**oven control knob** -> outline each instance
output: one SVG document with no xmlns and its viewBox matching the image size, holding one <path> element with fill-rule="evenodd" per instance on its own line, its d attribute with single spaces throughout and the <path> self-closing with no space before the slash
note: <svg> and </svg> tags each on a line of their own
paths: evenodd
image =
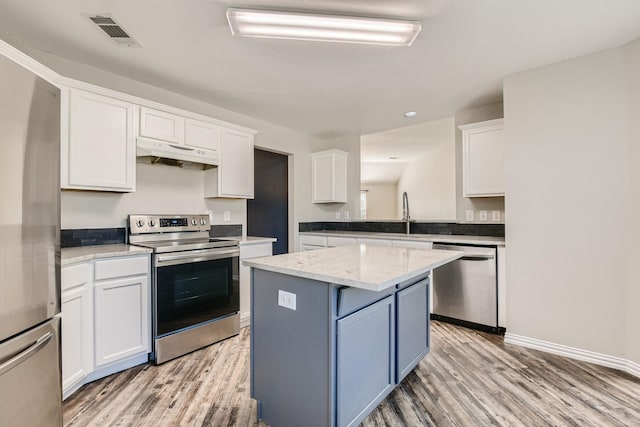
<svg viewBox="0 0 640 427">
<path fill-rule="evenodd" d="M 141 219 L 140 219 L 136 221 L 136 225 L 139 227 L 143 227 L 145 225 L 145 221 Z"/>
<path fill-rule="evenodd" d="M 205 220 L 204 218 L 200 220 L 200 224 L 203 225 L 203 226 L 207 224 L 206 218 Z"/>
<path fill-rule="evenodd" d="M 149 221 L 149 226 L 153 227 L 154 225 L 155 227 L 155 220 L 151 219 Z"/>
<path fill-rule="evenodd" d="M 191 224 L 195 226 L 197 225 L 197 221 L 194 217 L 194 219 L 192 219 Z"/>
</svg>

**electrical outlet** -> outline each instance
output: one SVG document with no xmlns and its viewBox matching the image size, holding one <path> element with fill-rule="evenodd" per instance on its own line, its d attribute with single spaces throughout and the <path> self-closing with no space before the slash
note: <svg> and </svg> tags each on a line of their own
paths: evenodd
<svg viewBox="0 0 640 427">
<path fill-rule="evenodd" d="M 296 294 L 280 290 L 278 292 L 278 305 L 296 311 Z"/>
<path fill-rule="evenodd" d="M 471 222 L 475 221 L 474 210 L 467 210 L 466 209 L 465 214 L 466 221 Z"/>
<path fill-rule="evenodd" d="M 479 220 L 482 221 L 488 221 L 488 211 L 484 210 L 480 210 L 482 211 L 479 211 Z"/>
<path fill-rule="evenodd" d="M 338 211 L 339 212 L 335 212 L 335 219 L 338 219 L 339 221 L 340 217 L 340 212 Z"/>
<path fill-rule="evenodd" d="M 349 215 L 349 211 L 344 211 L 343 213 L 343 217 L 345 220 L 349 220 L 350 216 Z"/>
<path fill-rule="evenodd" d="M 492 213 L 492 221 L 497 222 L 499 222 L 501 219 L 500 211 L 498 210 L 493 210 Z"/>
<path fill-rule="evenodd" d="M 229 211 L 224 211 L 223 215 L 224 219 L 224 221 L 230 221 L 231 217 L 231 212 Z"/>
</svg>

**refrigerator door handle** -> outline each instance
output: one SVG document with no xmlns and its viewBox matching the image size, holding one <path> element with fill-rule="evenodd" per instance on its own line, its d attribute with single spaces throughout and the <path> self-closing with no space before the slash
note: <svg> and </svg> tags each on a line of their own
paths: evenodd
<svg viewBox="0 0 640 427">
<path fill-rule="evenodd" d="M 16 366 L 33 356 L 53 338 L 53 334 L 50 332 L 46 332 L 43 336 L 39 338 L 32 344 L 21 351 L 19 353 L 0 365 L 0 376 L 4 374 Z"/>
</svg>

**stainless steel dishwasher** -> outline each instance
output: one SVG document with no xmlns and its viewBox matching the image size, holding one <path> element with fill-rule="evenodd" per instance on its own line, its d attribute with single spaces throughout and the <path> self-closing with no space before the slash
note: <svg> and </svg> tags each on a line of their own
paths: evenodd
<svg viewBox="0 0 640 427">
<path fill-rule="evenodd" d="M 498 328 L 498 309 L 496 248 L 489 246 L 467 246 L 451 244 L 434 244 L 433 249 L 464 251 L 464 257 L 433 270 L 433 311 L 432 318 L 458 324 L 464 326 L 495 333 L 503 332 Z"/>
</svg>

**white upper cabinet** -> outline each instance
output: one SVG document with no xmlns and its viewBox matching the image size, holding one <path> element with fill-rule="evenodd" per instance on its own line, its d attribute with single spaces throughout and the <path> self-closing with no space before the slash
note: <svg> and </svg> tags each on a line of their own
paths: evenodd
<svg viewBox="0 0 640 427">
<path fill-rule="evenodd" d="M 504 151 L 503 128 L 503 119 L 497 119 L 488 121 L 458 126 L 462 132 L 463 154 L 463 197 L 485 197 L 504 196 Z"/>
<path fill-rule="evenodd" d="M 140 107 L 140 117 L 139 136 L 163 141 L 175 144 L 207 149 L 213 151 L 218 151 L 220 142 L 221 132 L 221 127 L 215 124 L 207 122 L 184 117 L 179 115 L 145 107 Z"/>
<path fill-rule="evenodd" d="M 135 191 L 135 163 L 136 159 L 134 131 L 135 106 L 130 103 L 89 92 L 71 89 L 63 92 L 61 151 L 61 188 L 66 189 L 99 190 L 105 191 L 128 192 Z"/>
<path fill-rule="evenodd" d="M 177 115 L 145 107 L 140 107 L 140 121 L 139 132 L 140 136 L 164 141 L 177 144 L 184 144 L 185 130 L 185 118 Z"/>
<path fill-rule="evenodd" d="M 340 150 L 333 149 L 311 154 L 312 160 L 312 203 L 347 203 L 347 161 L 348 153 Z"/>
<path fill-rule="evenodd" d="M 214 151 L 219 151 L 220 142 L 221 128 L 214 124 L 191 119 L 186 119 L 185 130 L 185 144 L 187 145 Z"/>
<path fill-rule="evenodd" d="M 220 162 L 219 167 L 205 171 L 205 197 L 236 198 L 254 198 L 254 135 L 226 128 L 222 128 L 220 133 L 219 156 Z"/>
</svg>

